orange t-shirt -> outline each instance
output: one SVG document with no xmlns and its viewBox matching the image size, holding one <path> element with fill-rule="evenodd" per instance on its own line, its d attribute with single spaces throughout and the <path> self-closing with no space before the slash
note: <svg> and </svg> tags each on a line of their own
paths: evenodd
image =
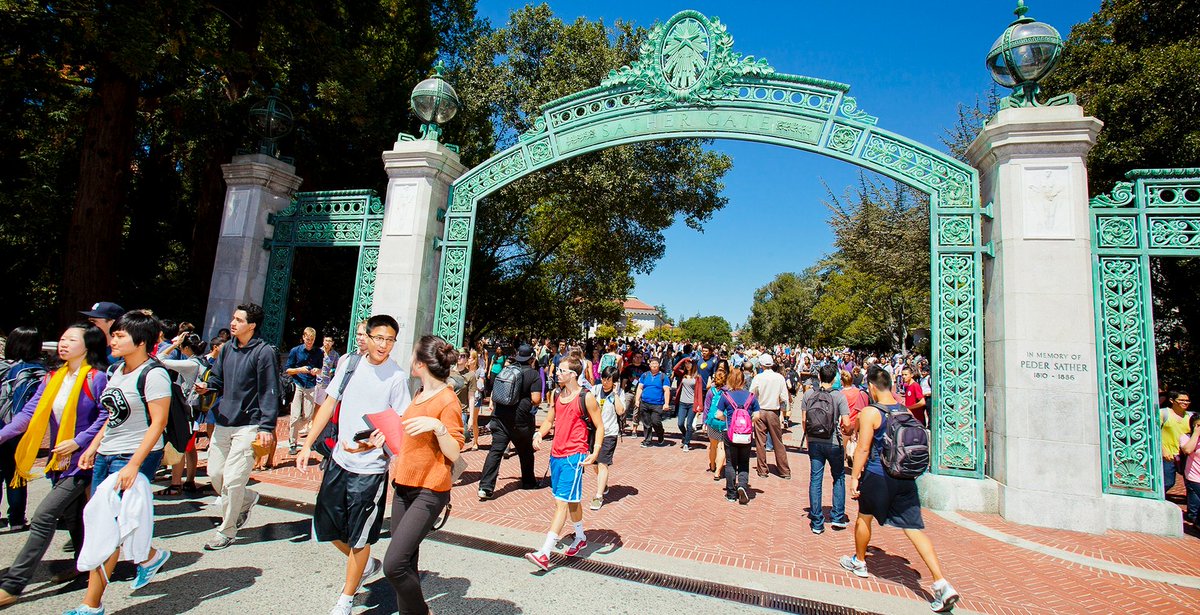
<svg viewBox="0 0 1200 615">
<path fill-rule="evenodd" d="M 440 492 L 450 491 L 452 484 L 452 463 L 442 453 L 433 430 L 416 436 L 405 435 L 393 460 L 390 469 L 392 482 L 398 486 L 418 487 Z M 451 387 L 447 386 L 432 397 L 421 402 L 412 402 L 404 412 L 404 419 L 425 416 L 437 418 L 444 424 L 461 449 L 464 443 L 464 433 L 459 402 Z"/>
</svg>

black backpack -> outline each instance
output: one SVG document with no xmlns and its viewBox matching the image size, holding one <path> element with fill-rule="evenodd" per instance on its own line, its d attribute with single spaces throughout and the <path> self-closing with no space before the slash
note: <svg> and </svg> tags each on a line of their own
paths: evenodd
<svg viewBox="0 0 1200 615">
<path fill-rule="evenodd" d="M 337 403 L 329 421 L 314 444 L 312 450 L 318 453 L 325 459 L 330 459 L 334 447 L 337 443 L 339 435 L 338 425 L 340 412 L 340 407 L 344 392 L 357 367 L 363 358 L 361 354 L 355 353 L 346 358 L 345 372 L 338 388 Z"/>
<path fill-rule="evenodd" d="M 513 364 L 503 368 L 496 377 L 492 389 L 491 398 L 495 404 L 509 406 L 516 405 L 520 400 L 520 394 L 523 372 L 521 366 Z"/>
<path fill-rule="evenodd" d="M 147 367 L 143 369 L 137 380 L 137 391 L 148 414 L 148 404 L 145 391 L 146 380 L 152 369 L 162 369 L 166 371 L 170 382 L 171 393 L 167 424 L 163 433 L 166 443 L 171 445 L 176 451 L 182 453 L 186 450 L 193 433 L 191 417 L 191 409 L 181 388 L 169 369 L 156 358 L 150 357 Z"/>
<path fill-rule="evenodd" d="M 0 365 L 0 424 L 6 424 L 12 421 L 13 416 L 20 412 L 28 401 L 37 390 L 38 382 L 47 375 L 47 370 L 41 367 L 28 367 L 15 374 L 9 374 L 14 363 Z M 22 390 L 18 396 L 17 390 Z"/>
<path fill-rule="evenodd" d="M 924 473 L 928 468 L 930 460 L 929 435 L 922 424 L 906 409 L 890 411 L 881 405 L 873 403 L 872 406 L 888 418 L 880 458 L 883 469 L 894 478 L 903 479 L 915 479 Z"/>
<path fill-rule="evenodd" d="M 822 440 L 832 439 L 836 433 L 837 425 L 837 406 L 831 392 L 818 388 L 813 390 L 813 396 L 805 408 L 805 433 L 810 438 Z"/>
</svg>

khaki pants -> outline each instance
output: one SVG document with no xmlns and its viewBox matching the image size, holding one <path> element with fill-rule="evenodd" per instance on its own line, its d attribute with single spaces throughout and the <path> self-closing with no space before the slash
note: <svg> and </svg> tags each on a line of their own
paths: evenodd
<svg viewBox="0 0 1200 615">
<path fill-rule="evenodd" d="M 785 477 L 791 477 L 791 472 L 787 457 L 786 447 L 784 443 L 779 410 L 761 410 L 753 420 L 754 434 L 754 442 L 756 457 L 756 466 L 757 472 L 760 476 L 768 474 L 769 470 L 766 458 L 765 444 L 768 433 L 773 443 L 776 462 L 780 476 Z"/>
<path fill-rule="evenodd" d="M 236 537 L 236 522 L 241 513 L 246 511 L 256 499 L 255 494 L 247 486 L 254 459 L 254 455 L 252 445 L 258 433 L 258 426 L 229 427 L 217 425 L 214 429 L 209 449 L 208 472 L 213 488 L 221 498 L 221 521 L 217 531 L 229 538 Z"/>
<path fill-rule="evenodd" d="M 297 386 L 291 402 L 289 441 L 289 446 L 296 446 L 299 434 L 310 422 L 315 410 L 315 388 L 304 388 Z"/>
</svg>

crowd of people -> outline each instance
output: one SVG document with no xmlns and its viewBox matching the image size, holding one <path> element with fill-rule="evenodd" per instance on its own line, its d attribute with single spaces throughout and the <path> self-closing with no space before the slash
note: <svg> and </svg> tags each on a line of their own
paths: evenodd
<svg viewBox="0 0 1200 615">
<path fill-rule="evenodd" d="M 79 571 L 88 574 L 88 587 L 73 615 L 104 613 L 103 597 L 119 557 L 137 563 L 134 590 L 152 581 L 172 554 L 153 545 L 153 497 L 213 494 L 220 518 L 204 549 L 217 552 L 235 545 L 260 498 L 248 485 L 252 469 L 273 464 L 277 420 L 288 411 L 287 449 L 302 472 L 321 471 L 312 529 L 316 541 L 330 543 L 346 558 L 345 579 L 330 613 L 350 613 L 356 592 L 381 572 L 392 586 L 401 613 L 427 613 L 418 570 L 419 545 L 444 513 L 469 451 L 490 435 L 476 492 L 482 501 L 496 498 L 499 469 L 511 447 L 520 467 L 519 489 L 550 488 L 552 501 L 544 544 L 525 558 L 547 571 L 556 547 L 567 557 L 580 556 L 587 546 L 583 511 L 603 508 L 619 441 L 629 436 L 648 449 L 677 445 L 663 424 L 673 418 L 681 451 L 708 450 L 694 463 L 709 472 L 727 501 L 749 506 L 751 464 L 758 478 L 792 478 L 793 451 L 809 457 L 809 524 L 813 535 L 850 526 L 846 497 L 858 500 L 853 552 L 838 563 L 853 575 L 867 577 L 868 546 L 875 521 L 903 530 L 931 572 L 934 611 L 948 611 L 960 598 L 942 574 L 934 547 L 925 533 L 915 479 L 928 464 L 928 422 L 935 419 L 929 362 L 918 353 L 875 354 L 847 349 L 813 349 L 798 345 L 754 346 L 653 342 L 641 339 L 479 343 L 460 349 L 435 336 L 423 336 L 408 355 L 409 371 L 400 368 L 394 346 L 400 324 L 380 314 L 358 324 L 352 349 L 339 355 L 334 337 L 307 328 L 295 347 L 282 352 L 261 339 L 262 307 L 239 305 L 227 328 L 205 343 L 191 326 L 102 302 L 81 313 L 81 322 L 65 328 L 49 361 L 39 331 L 19 327 L 6 336 L 0 375 L 0 473 L 9 509 L 0 524 L 29 537 L 0 581 L 0 607 L 17 602 L 60 525 L 67 530 Z M 1165 488 L 1182 472 L 1187 488 L 1189 523 L 1200 513 L 1200 428 L 1186 392 L 1170 392 L 1162 416 Z M 27 487 L 40 454 L 52 487 L 27 520 Z M 393 490 L 388 546 L 381 558 L 371 554 L 382 533 L 388 488 Z M 535 475 L 535 454 L 550 437 L 548 486 Z M 123 514 L 137 517 L 141 529 L 118 540 L 114 526 Z M 181 415 L 192 435 L 185 446 L 170 443 Z M 198 453 L 206 449 L 208 485 L 197 484 Z M 824 472 L 832 479 L 830 515 L 825 516 Z M 595 487 L 585 503 L 584 477 L 591 467 Z M 150 488 L 159 473 L 170 482 L 156 494 Z M 799 428 L 800 447 L 784 443 Z"/>
</svg>

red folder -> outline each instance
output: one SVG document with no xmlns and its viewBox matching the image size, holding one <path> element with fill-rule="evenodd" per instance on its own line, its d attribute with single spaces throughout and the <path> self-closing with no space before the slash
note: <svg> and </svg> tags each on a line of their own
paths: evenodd
<svg viewBox="0 0 1200 615">
<path fill-rule="evenodd" d="M 402 416 L 398 414 L 392 409 L 388 409 L 376 413 L 364 415 L 364 419 L 372 429 L 382 432 L 385 438 L 384 446 L 389 455 L 395 456 L 398 452 L 405 433 Z"/>
</svg>

